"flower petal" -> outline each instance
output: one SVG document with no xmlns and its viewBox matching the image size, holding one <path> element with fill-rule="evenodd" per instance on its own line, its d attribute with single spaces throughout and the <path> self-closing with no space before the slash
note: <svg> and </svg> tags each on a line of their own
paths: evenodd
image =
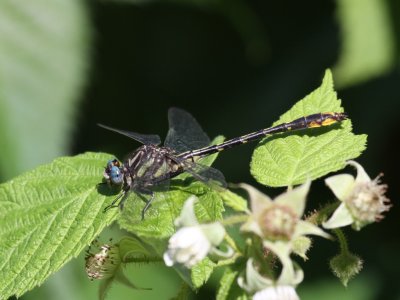
<svg viewBox="0 0 400 300">
<path fill-rule="evenodd" d="M 210 251 L 210 256 L 211 254 L 213 258 L 224 259 L 226 259 L 232 257 L 235 253 L 235 251 L 229 246 L 227 246 L 225 250 L 223 250 L 213 247 Z"/>
<path fill-rule="evenodd" d="M 241 275 L 238 279 L 238 285 L 249 293 L 253 293 L 266 288 L 271 287 L 273 286 L 274 282 L 272 279 L 265 277 L 258 273 L 256 269 L 253 264 L 253 259 L 249 258 L 246 263 L 246 272 L 245 280 Z"/>
<path fill-rule="evenodd" d="M 248 220 L 241 226 L 240 230 L 243 231 L 248 232 L 252 232 L 261 237 L 262 239 L 263 235 L 263 234 L 258 222 L 256 222 L 253 216 L 250 216 Z"/>
<path fill-rule="evenodd" d="M 311 223 L 306 221 L 300 220 L 296 227 L 296 231 L 294 235 L 296 237 L 302 236 L 305 235 L 316 235 L 329 239 L 331 236 L 327 233 L 325 233 L 322 229 L 315 225 Z"/>
<path fill-rule="evenodd" d="M 292 260 L 290 259 L 291 247 L 291 243 L 286 241 L 279 241 L 271 242 L 273 241 L 264 240 L 263 245 L 274 253 L 279 259 L 282 265 L 282 270 L 280 276 L 279 283 L 281 278 L 284 280 L 284 284 L 298 284 L 293 282 L 297 281 L 296 280 L 296 272 L 295 272 Z"/>
<path fill-rule="evenodd" d="M 311 183 L 312 182 L 308 180 L 306 183 L 284 193 L 275 198 L 274 201 L 275 203 L 290 207 L 298 215 L 299 219 L 303 214 L 305 207 L 306 199 Z"/>
<path fill-rule="evenodd" d="M 199 225 L 194 211 L 194 204 L 196 200 L 197 202 L 197 197 L 193 195 L 192 194 L 185 202 L 180 215 L 175 221 L 175 225 L 178 227 L 191 226 Z"/>
<path fill-rule="evenodd" d="M 172 257 L 172 253 L 166 252 L 165 252 L 163 256 L 164 261 L 165 265 L 169 267 L 173 266 L 175 262 Z"/>
<path fill-rule="evenodd" d="M 325 179 L 326 184 L 332 191 L 339 200 L 343 201 L 346 197 L 352 190 L 354 186 L 355 182 L 354 178 L 352 175 L 346 174 L 341 174 L 333 176 L 332 176 Z"/>
<path fill-rule="evenodd" d="M 214 246 L 216 246 L 220 244 L 223 240 L 225 235 L 225 228 L 220 223 L 216 222 L 215 223 L 205 224 L 203 224 L 199 225 L 203 233 L 207 238 L 210 243 Z"/>
<path fill-rule="evenodd" d="M 335 211 L 329 220 L 323 223 L 322 226 L 327 229 L 331 229 L 335 228 L 342 227 L 349 225 L 353 223 L 353 218 L 349 211 L 343 202 Z"/>
<path fill-rule="evenodd" d="M 249 195 L 251 206 L 251 211 L 255 218 L 257 219 L 259 215 L 264 209 L 272 204 L 272 199 L 255 188 L 250 185 L 243 183 L 242 183 L 238 185 L 247 191 Z"/>
<path fill-rule="evenodd" d="M 292 286 L 280 285 L 279 286 L 266 288 L 254 294 L 253 299 L 254 300 L 300 300 L 300 299 L 295 290 Z"/>
<path fill-rule="evenodd" d="M 189 269 L 206 257 L 211 248 L 211 244 L 208 240 L 199 226 L 192 226 L 190 227 L 184 227 L 179 229 L 169 240 L 168 248 L 163 257 L 164 261 L 167 266 L 171 266 L 175 263 L 179 263 L 184 265 Z"/>
<path fill-rule="evenodd" d="M 356 182 L 359 183 L 366 183 L 371 181 L 371 179 L 368 174 L 367 174 L 362 166 L 358 163 L 354 161 L 351 160 L 346 163 L 349 165 L 351 165 L 357 169 L 357 173 Z"/>
</svg>

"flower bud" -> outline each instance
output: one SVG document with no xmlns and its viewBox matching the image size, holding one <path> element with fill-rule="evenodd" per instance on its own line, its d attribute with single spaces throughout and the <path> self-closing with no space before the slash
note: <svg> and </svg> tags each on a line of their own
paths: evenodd
<svg viewBox="0 0 400 300">
<path fill-rule="evenodd" d="M 334 274 L 340 279 L 344 286 L 347 286 L 348 281 L 360 272 L 362 268 L 363 263 L 361 259 L 357 256 L 349 252 L 343 252 L 338 255 L 334 257 L 330 260 L 330 266 Z"/>
<path fill-rule="evenodd" d="M 109 278 L 114 276 L 121 262 L 121 260 L 118 245 L 109 244 L 105 244 L 99 247 L 99 252 L 95 253 L 92 253 L 88 251 L 84 261 L 86 261 L 85 266 L 86 273 L 90 280 L 98 279 L 102 279 Z"/>
</svg>

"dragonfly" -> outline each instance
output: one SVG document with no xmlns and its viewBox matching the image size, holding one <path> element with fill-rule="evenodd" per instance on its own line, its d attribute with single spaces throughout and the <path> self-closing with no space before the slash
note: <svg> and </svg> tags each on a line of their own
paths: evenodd
<svg viewBox="0 0 400 300">
<path fill-rule="evenodd" d="M 155 197 L 154 189 L 158 186 L 168 184 L 169 180 L 185 172 L 190 174 L 194 178 L 211 186 L 225 188 L 226 184 L 224 176 L 219 170 L 201 164 L 201 159 L 212 154 L 243 144 L 261 139 L 272 134 L 329 126 L 347 119 L 347 114 L 342 112 L 326 112 L 307 115 L 289 122 L 256 131 L 251 133 L 227 140 L 218 144 L 210 145 L 210 139 L 192 115 L 184 110 L 177 108 L 170 108 L 168 112 L 169 129 L 163 146 L 161 146 L 161 138 L 157 135 L 149 135 L 118 129 L 104 125 L 98 124 L 102 128 L 121 134 L 137 141 L 142 145 L 129 155 L 122 163 L 116 159 L 109 160 L 103 174 L 103 182 L 113 186 L 120 187 L 122 192 L 114 201 L 103 210 L 106 211 L 114 207 L 118 207 L 122 210 L 128 194 L 133 191 L 144 199 L 145 205 L 142 211 L 142 220 Z"/>
</svg>

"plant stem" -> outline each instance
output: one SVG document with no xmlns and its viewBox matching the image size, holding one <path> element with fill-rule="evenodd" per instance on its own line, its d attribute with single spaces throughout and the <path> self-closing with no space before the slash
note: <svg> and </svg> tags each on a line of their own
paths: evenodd
<svg viewBox="0 0 400 300">
<path fill-rule="evenodd" d="M 340 245 L 340 249 L 342 253 L 349 253 L 347 240 L 342 230 L 340 229 L 333 229 L 334 232 L 337 237 L 338 240 Z"/>
<path fill-rule="evenodd" d="M 220 222 L 225 226 L 227 226 L 234 225 L 239 223 L 243 223 L 247 221 L 249 217 L 249 215 L 245 214 L 247 215 L 237 215 L 231 216 L 227 218 Z"/>
</svg>

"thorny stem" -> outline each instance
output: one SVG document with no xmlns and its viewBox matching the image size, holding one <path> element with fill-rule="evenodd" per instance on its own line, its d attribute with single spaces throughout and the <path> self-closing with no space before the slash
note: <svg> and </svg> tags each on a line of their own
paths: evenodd
<svg viewBox="0 0 400 300">
<path fill-rule="evenodd" d="M 339 241 L 341 253 L 345 253 L 345 254 L 349 253 L 348 245 L 347 240 L 342 230 L 340 229 L 333 229 L 333 231 L 337 237 L 338 241 Z"/>
</svg>

